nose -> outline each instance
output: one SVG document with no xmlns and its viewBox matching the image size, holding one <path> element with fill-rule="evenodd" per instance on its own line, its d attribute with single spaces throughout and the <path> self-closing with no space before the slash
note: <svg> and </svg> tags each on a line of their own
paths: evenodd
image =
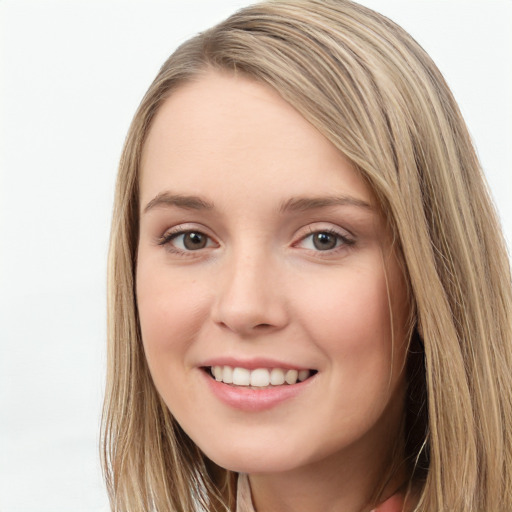
<svg viewBox="0 0 512 512">
<path fill-rule="evenodd" d="M 282 283 L 282 273 L 271 257 L 265 254 L 250 254 L 231 258 L 221 271 L 216 298 L 212 312 L 213 321 L 223 328 L 233 332 L 244 338 L 248 338 L 280 330 L 287 325 L 289 320 L 286 296 Z"/>
</svg>

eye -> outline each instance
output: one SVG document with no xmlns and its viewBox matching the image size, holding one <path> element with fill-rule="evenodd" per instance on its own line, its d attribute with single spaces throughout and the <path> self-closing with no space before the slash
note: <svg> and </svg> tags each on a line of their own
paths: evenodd
<svg viewBox="0 0 512 512">
<path fill-rule="evenodd" d="M 180 249 L 189 250 L 195 250 L 202 249 L 206 247 L 208 242 L 208 237 L 202 233 L 192 231 L 185 233 L 173 237 L 172 240 L 177 247 L 178 245 Z"/>
<path fill-rule="evenodd" d="M 187 252 L 196 251 L 207 248 L 216 246 L 212 239 L 207 235 L 199 231 L 191 230 L 186 231 L 182 230 L 181 231 L 167 232 L 159 241 L 159 245 L 165 245 L 177 252 Z"/>
<path fill-rule="evenodd" d="M 297 245 L 303 248 L 316 251 L 328 251 L 336 249 L 341 246 L 346 245 L 351 245 L 355 242 L 344 235 L 332 230 L 322 230 L 313 232 L 301 239 Z"/>
</svg>

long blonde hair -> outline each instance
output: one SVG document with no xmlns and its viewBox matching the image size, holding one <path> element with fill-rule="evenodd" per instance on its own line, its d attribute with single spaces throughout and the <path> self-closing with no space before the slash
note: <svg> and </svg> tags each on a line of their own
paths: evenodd
<svg viewBox="0 0 512 512">
<path fill-rule="evenodd" d="M 154 115 L 174 89 L 212 68 L 247 75 L 273 88 L 355 164 L 377 195 L 393 229 L 409 283 L 415 314 L 415 330 L 410 351 L 406 455 L 411 477 L 419 488 L 418 512 L 503 512 L 512 510 L 512 304 L 510 265 L 497 218 L 463 118 L 440 72 L 422 48 L 400 27 L 373 11 L 346 0 L 270 1 L 243 9 L 224 22 L 184 43 L 164 64 L 144 98 L 132 122 L 121 159 L 116 191 L 109 260 L 108 368 L 103 427 L 103 461 L 113 511 L 152 511 L 233 510 L 236 476 L 210 462 L 178 426 L 152 384 L 142 347 L 134 287 L 139 212 L 138 187 L 140 155 Z"/>
</svg>

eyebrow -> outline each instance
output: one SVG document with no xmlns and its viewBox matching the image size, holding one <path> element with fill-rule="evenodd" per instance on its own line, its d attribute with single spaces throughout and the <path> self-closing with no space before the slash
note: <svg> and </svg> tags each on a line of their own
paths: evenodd
<svg viewBox="0 0 512 512">
<path fill-rule="evenodd" d="M 173 194 L 169 192 L 163 192 L 154 197 L 144 208 L 143 213 L 145 213 L 152 209 L 159 207 L 169 207 L 174 206 L 186 209 L 197 210 L 210 210 L 214 208 L 214 205 L 203 198 L 199 196 L 184 195 L 178 194 Z"/>
<path fill-rule="evenodd" d="M 373 207 L 367 202 L 361 199 L 346 195 L 339 196 L 305 197 L 292 198 L 282 204 L 280 208 L 281 213 L 312 210 L 334 206 L 354 206 L 372 211 Z"/>
<path fill-rule="evenodd" d="M 280 213 L 304 211 L 329 207 L 334 206 L 353 206 L 369 210 L 373 210 L 372 206 L 366 201 L 346 195 L 340 196 L 302 197 L 292 198 L 284 202 L 279 209 Z M 214 204 L 199 196 L 189 195 L 175 194 L 168 192 L 162 192 L 153 198 L 144 208 L 143 213 L 145 213 L 152 209 L 160 207 L 176 207 L 194 210 L 210 210 L 214 209 Z"/>
</svg>

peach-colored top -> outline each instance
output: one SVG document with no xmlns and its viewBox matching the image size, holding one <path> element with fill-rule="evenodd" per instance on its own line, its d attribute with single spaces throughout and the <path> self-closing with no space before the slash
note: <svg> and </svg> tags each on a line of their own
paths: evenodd
<svg viewBox="0 0 512 512">
<path fill-rule="evenodd" d="M 250 486 L 248 477 L 244 474 L 240 474 L 238 478 L 237 493 L 237 505 L 236 512 L 255 512 L 252 502 Z M 403 505 L 403 496 L 397 493 L 381 504 L 371 512 L 401 512 Z"/>
</svg>

